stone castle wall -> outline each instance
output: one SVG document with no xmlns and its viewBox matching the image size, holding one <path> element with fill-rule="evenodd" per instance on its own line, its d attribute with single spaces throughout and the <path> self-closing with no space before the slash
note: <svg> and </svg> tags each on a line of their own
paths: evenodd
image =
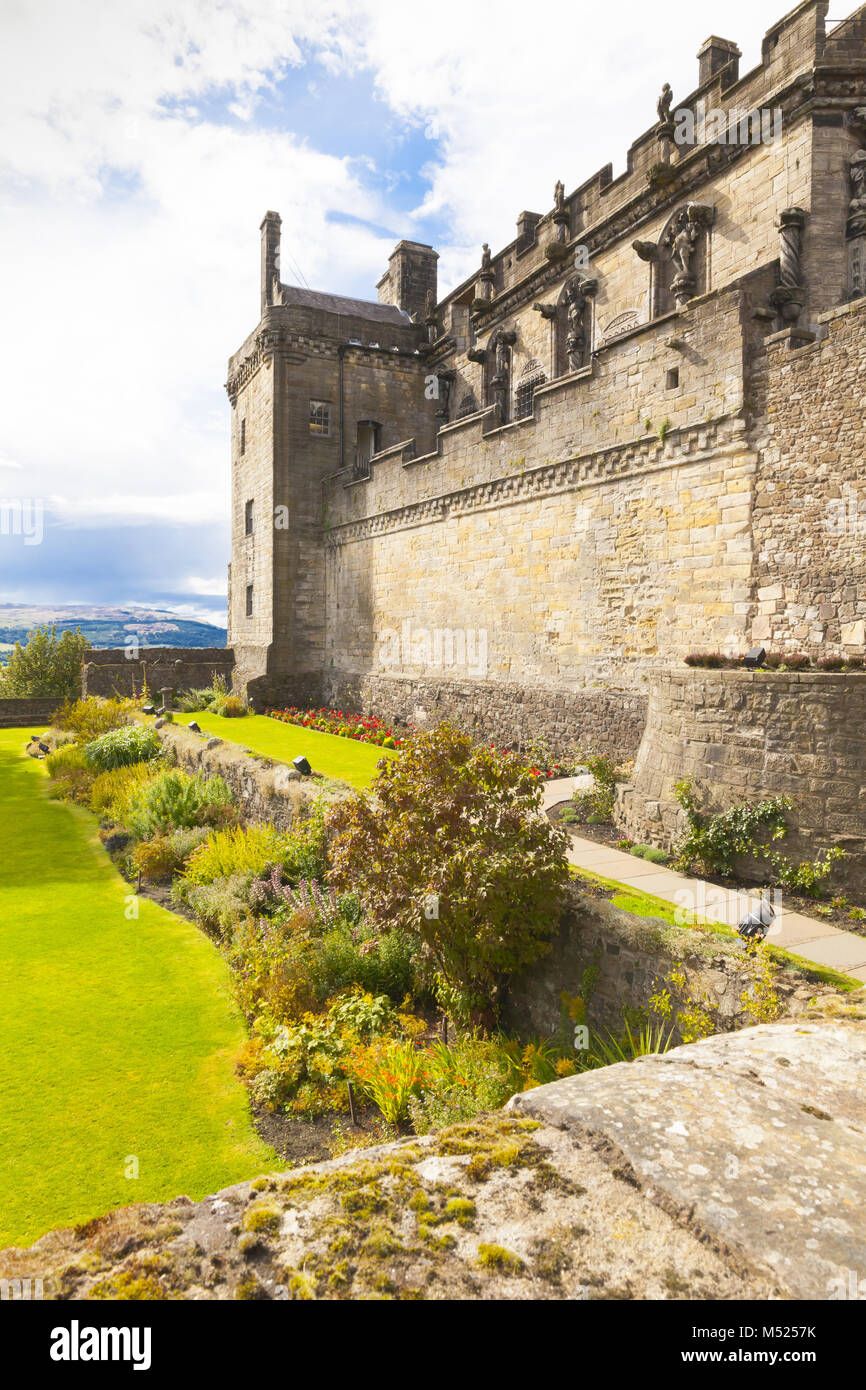
<svg viewBox="0 0 866 1390">
<path fill-rule="evenodd" d="M 230 684 L 235 662 L 235 654 L 231 648 L 176 648 L 142 647 L 138 658 L 130 659 L 127 649 L 96 649 L 89 652 L 83 665 L 82 692 L 84 696 L 140 696 L 146 688 L 154 698 L 162 688 L 169 688 L 176 692 L 190 688 L 203 688 L 211 685 L 215 675 L 220 675 Z"/>
<path fill-rule="evenodd" d="M 710 811 L 774 796 L 790 797 L 789 834 L 776 848 L 791 859 L 814 859 L 820 851 L 836 845 L 847 853 L 833 877 L 862 890 L 866 884 L 866 674 L 683 669 L 657 672 L 650 682 L 647 722 L 629 786 L 619 788 L 615 819 L 632 839 L 669 848 L 685 826 L 685 817 L 674 796 L 675 783 L 690 778 Z M 755 875 L 766 878 L 754 865 Z"/>
</svg>

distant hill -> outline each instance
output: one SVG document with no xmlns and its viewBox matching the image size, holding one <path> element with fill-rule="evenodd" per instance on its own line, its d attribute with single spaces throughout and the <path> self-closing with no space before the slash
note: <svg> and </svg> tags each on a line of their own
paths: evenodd
<svg viewBox="0 0 866 1390">
<path fill-rule="evenodd" d="M 157 609 L 80 605 L 28 605 L 0 604 L 0 659 L 19 641 L 23 642 L 31 628 L 46 625 L 56 625 L 59 632 L 65 629 L 79 629 L 95 648 L 121 647 L 131 635 L 136 634 L 142 647 L 153 646 L 193 648 L 198 647 L 225 647 L 227 639 L 227 629 Z"/>
</svg>

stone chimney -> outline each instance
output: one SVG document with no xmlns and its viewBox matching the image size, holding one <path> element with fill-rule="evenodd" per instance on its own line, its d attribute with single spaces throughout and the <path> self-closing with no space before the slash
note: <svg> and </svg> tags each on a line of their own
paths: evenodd
<svg viewBox="0 0 866 1390">
<path fill-rule="evenodd" d="M 434 304 L 438 299 L 437 278 L 437 268 L 438 254 L 429 245 L 402 240 L 397 245 L 389 258 L 389 269 L 377 284 L 379 302 L 398 306 L 412 317 L 423 319 L 427 294 L 432 291 Z"/>
<path fill-rule="evenodd" d="M 281 216 L 276 212 L 268 210 L 260 226 L 261 236 L 261 316 L 275 301 L 275 282 L 279 283 L 280 242 Z"/>
<path fill-rule="evenodd" d="M 730 66 L 730 70 L 726 76 L 725 85 L 730 85 L 739 78 L 739 60 L 742 55 L 736 43 L 716 36 L 712 36 L 707 39 L 698 52 L 699 68 L 699 86 L 702 86 L 723 68 Z"/>
</svg>

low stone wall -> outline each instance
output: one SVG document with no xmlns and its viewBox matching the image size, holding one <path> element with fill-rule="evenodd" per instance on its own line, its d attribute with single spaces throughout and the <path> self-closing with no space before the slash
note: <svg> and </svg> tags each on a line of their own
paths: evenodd
<svg viewBox="0 0 866 1390">
<path fill-rule="evenodd" d="M 232 648 L 191 648 L 141 647 L 137 658 L 132 659 L 126 649 L 96 649 L 89 652 L 83 667 L 83 694 L 100 696 L 138 696 L 146 687 L 154 696 L 161 688 L 170 688 L 175 692 L 192 687 L 199 688 L 211 686 L 215 675 L 221 675 L 230 685 L 234 663 L 234 654 Z"/>
<path fill-rule="evenodd" d="M 40 732 L 51 723 L 54 715 L 64 702 L 63 697 L 23 697 L 0 699 L 0 728 L 26 727 L 32 732 Z"/>
<path fill-rule="evenodd" d="M 636 754 L 646 718 L 646 697 L 640 693 L 617 688 L 571 691 L 496 682 L 439 680 L 348 675 L 344 673 L 328 677 L 324 693 L 325 703 L 338 708 L 374 713 L 387 720 L 407 722 L 422 727 L 448 719 L 471 733 L 492 739 L 505 746 L 513 743 L 523 747 L 535 740 L 546 739 L 555 755 L 561 757 L 580 746 L 593 746 L 627 760 Z"/>
<path fill-rule="evenodd" d="M 791 858 L 814 859 L 820 850 L 839 845 L 849 857 L 838 866 L 838 880 L 858 889 L 866 889 L 866 673 L 762 672 L 686 670 L 653 673 L 646 726 L 630 784 L 619 789 L 615 820 L 631 838 L 668 848 L 684 826 L 684 816 L 673 795 L 676 782 L 688 777 L 706 793 L 708 809 L 723 810 L 734 804 L 776 796 L 789 796 L 795 805 L 788 818 L 791 831 L 778 848 Z"/>
<path fill-rule="evenodd" d="M 242 746 L 213 737 L 198 735 L 174 724 L 162 724 L 157 731 L 160 739 L 182 769 L 193 774 L 220 775 L 230 788 L 245 821 L 271 822 L 280 829 L 287 829 L 307 815 L 311 804 L 323 794 L 333 795 L 343 785 L 330 780 L 324 783 L 306 778 L 288 765 L 247 753 Z M 242 738 L 242 719 L 237 735 Z"/>
<path fill-rule="evenodd" d="M 553 1035 L 563 1024 L 563 993 L 585 999 L 589 1028 L 621 1033 L 625 1009 L 646 1010 L 650 994 L 674 965 L 682 964 L 688 983 L 686 991 L 694 1002 L 710 1001 L 717 1031 L 731 1031 L 754 1022 L 744 1007 L 743 996 L 751 978 L 743 945 L 735 938 L 635 916 L 571 886 L 550 953 L 510 983 L 502 1009 L 501 1021 L 504 1030 L 524 1037 Z M 812 998 L 837 991 L 786 967 L 774 981 L 783 1015 L 793 1017 L 805 1012 Z"/>
</svg>

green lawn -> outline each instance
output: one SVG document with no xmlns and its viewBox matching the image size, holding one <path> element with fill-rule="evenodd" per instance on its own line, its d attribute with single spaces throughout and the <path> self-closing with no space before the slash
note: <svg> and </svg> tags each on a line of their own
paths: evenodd
<svg viewBox="0 0 866 1390">
<path fill-rule="evenodd" d="M 176 723 L 188 723 L 194 719 L 204 731 L 249 748 L 255 753 L 289 763 L 298 755 L 306 756 L 314 770 L 330 778 L 338 778 L 357 788 L 369 787 L 375 775 L 377 763 L 384 757 L 394 757 L 394 753 L 376 745 L 284 723 L 262 714 L 228 719 L 207 712 L 193 715 L 175 715 Z"/>
<path fill-rule="evenodd" d="M 0 729 L 0 1013 L 4 1035 L 0 1075 L 0 1245 L 28 1243 L 53 1226 L 77 1223 L 126 1202 L 165 1200 L 184 1193 L 193 1198 L 280 1164 L 251 1128 L 246 1090 L 234 1075 L 234 1056 L 244 1037 L 243 1021 L 233 1004 L 227 968 L 212 945 L 193 925 L 144 899 L 131 899 L 139 920 L 127 920 L 129 890 L 98 841 L 95 819 L 86 811 L 48 799 L 45 768 L 22 754 L 25 731 Z M 124 1176 L 133 1157 L 138 1163 L 138 1179 Z"/>
</svg>

